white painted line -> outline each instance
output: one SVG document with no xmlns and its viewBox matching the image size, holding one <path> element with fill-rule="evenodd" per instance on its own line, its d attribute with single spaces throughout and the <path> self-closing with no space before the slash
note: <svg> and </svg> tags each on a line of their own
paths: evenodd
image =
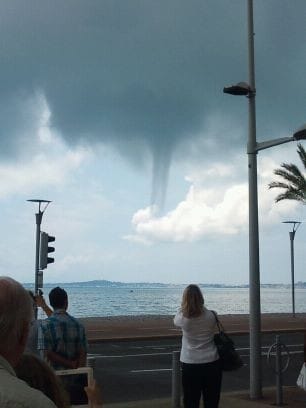
<svg viewBox="0 0 306 408">
<path fill-rule="evenodd" d="M 109 358 L 109 359 L 113 358 L 116 359 L 120 358 L 141 357 L 156 357 L 164 355 L 172 355 L 173 351 L 180 351 L 178 348 L 177 350 L 173 350 L 169 352 L 158 352 L 146 353 L 132 354 L 110 355 L 97 354 L 93 353 L 92 354 L 88 354 L 89 357 L 93 357 L 103 359 Z M 302 354 L 304 353 L 303 346 L 302 344 L 299 344 L 295 345 L 290 345 L 286 347 L 291 348 L 297 348 L 301 346 L 302 350 L 289 350 L 291 355 L 296 354 Z M 248 347 L 242 347 L 241 348 L 237 348 L 235 349 L 239 352 L 243 352 L 248 351 L 251 349 Z M 267 346 L 263 346 L 262 349 L 262 355 L 265 356 L 267 355 L 267 352 L 263 350 L 267 350 L 271 347 Z M 162 350 L 167 348 L 158 347 L 152 348 L 156 350 Z M 241 357 L 249 357 L 249 354 L 240 354 Z M 286 351 L 281 354 L 286 355 Z M 137 347 L 133 347 L 134 349 L 139 348 Z M 139 347 L 140 350 L 143 347 Z"/>
<path fill-rule="evenodd" d="M 168 369 L 154 369 L 138 370 L 132 370 L 129 372 L 134 373 L 138 373 L 142 372 L 140 373 L 149 372 L 157 372 L 168 371 L 172 371 L 172 368 Z"/>
<path fill-rule="evenodd" d="M 138 349 L 142 350 L 147 349 L 158 350 L 162 350 L 166 349 L 170 347 L 172 348 L 178 345 L 173 345 L 169 346 L 165 345 L 166 346 L 154 346 L 150 345 L 146 346 L 145 345 L 143 346 L 131 346 L 128 348 L 133 349 Z"/>
<path fill-rule="evenodd" d="M 287 348 L 295 348 L 302 347 L 303 349 L 304 345 L 302 344 L 298 344 L 294 345 L 287 345 Z M 236 350 L 239 351 L 250 350 L 250 348 L 248 347 L 236 347 Z M 261 348 L 262 350 L 267 349 L 267 350 L 271 347 L 269 346 L 262 346 Z"/>
<path fill-rule="evenodd" d="M 139 346 L 130 346 L 130 349 L 142 349 L 150 347 L 151 346 L 143 346 L 145 347 Z"/>
<path fill-rule="evenodd" d="M 303 351 L 290 351 L 290 355 L 297 354 L 302 354 L 305 352 Z M 251 355 L 247 354 L 239 354 L 241 358 L 242 357 L 248 357 Z M 262 356 L 267 356 L 268 354 L 269 353 L 266 352 L 262 353 Z M 288 354 L 284 352 L 285 353 L 281 353 L 285 356 Z M 275 354 L 271 355 L 274 356 L 274 355 Z"/>
<path fill-rule="evenodd" d="M 89 356 L 92 356 L 98 358 L 117 358 L 136 357 L 146 357 L 153 356 L 168 355 L 172 355 L 172 352 L 168 352 L 163 353 L 153 353 L 135 354 L 117 355 L 107 355 L 93 354 Z"/>
<path fill-rule="evenodd" d="M 290 355 L 297 354 L 302 354 L 305 352 L 303 351 L 290 351 Z M 285 352 L 283 352 L 282 355 L 287 356 L 287 353 Z M 265 356 L 269 354 L 267 353 L 263 353 L 261 354 Z M 275 356 L 275 353 L 273 353 L 272 356 Z"/>
</svg>

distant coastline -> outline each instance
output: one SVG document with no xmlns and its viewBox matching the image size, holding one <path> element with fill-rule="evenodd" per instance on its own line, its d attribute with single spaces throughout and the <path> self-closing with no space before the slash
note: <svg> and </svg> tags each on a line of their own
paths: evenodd
<svg viewBox="0 0 306 408">
<path fill-rule="evenodd" d="M 148 282 L 120 282 L 105 280 L 93 280 L 91 281 L 76 282 L 44 283 L 44 286 L 49 287 L 58 286 L 81 287 L 90 287 L 94 286 L 99 287 L 113 287 L 120 288 L 118 287 L 127 288 L 158 288 L 175 287 L 179 288 L 184 287 L 188 284 L 161 283 L 157 282 L 156 283 Z M 250 284 L 226 284 L 200 283 L 199 286 L 205 288 L 248 288 Z M 277 289 L 284 288 L 290 288 L 292 284 L 278 283 L 264 283 L 260 284 L 261 288 Z M 306 282 L 299 281 L 295 283 L 295 288 L 306 289 Z M 24 283 L 24 285 L 28 287 L 33 285 L 33 283 Z"/>
</svg>

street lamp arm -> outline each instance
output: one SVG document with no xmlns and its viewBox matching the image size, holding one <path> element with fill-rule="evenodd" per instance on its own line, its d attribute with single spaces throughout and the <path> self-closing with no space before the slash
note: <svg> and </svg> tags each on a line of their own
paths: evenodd
<svg viewBox="0 0 306 408">
<path fill-rule="evenodd" d="M 275 139 L 270 140 L 258 143 L 257 141 L 254 148 L 250 143 L 247 148 L 247 153 L 250 154 L 256 154 L 258 151 L 282 144 L 294 141 L 306 140 L 306 127 L 304 124 L 304 126 L 294 133 L 293 135 L 294 136 Z"/>
<path fill-rule="evenodd" d="M 283 137 L 285 138 L 280 138 L 266 141 L 258 143 L 256 143 L 255 151 L 251 151 L 253 150 L 248 148 L 248 153 L 256 153 L 261 150 L 262 150 L 275 146 L 286 143 L 290 142 L 295 141 L 294 137 Z"/>
<path fill-rule="evenodd" d="M 293 227 L 293 231 L 296 232 L 301 224 L 301 222 L 296 222 Z"/>
</svg>

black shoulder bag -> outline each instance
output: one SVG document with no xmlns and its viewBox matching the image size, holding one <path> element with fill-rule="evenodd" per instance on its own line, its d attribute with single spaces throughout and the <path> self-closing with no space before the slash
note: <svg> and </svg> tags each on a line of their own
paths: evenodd
<svg viewBox="0 0 306 408">
<path fill-rule="evenodd" d="M 226 334 L 222 325 L 218 318 L 216 312 L 212 311 L 215 317 L 218 329 L 218 333 L 214 335 L 214 341 L 216 345 L 221 362 L 223 371 L 233 371 L 238 369 L 243 366 L 243 362 L 241 358 L 235 348 L 233 340 Z"/>
</svg>

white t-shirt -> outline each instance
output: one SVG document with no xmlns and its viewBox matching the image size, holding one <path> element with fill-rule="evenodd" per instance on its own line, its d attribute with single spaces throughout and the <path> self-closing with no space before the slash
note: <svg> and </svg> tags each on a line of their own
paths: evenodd
<svg viewBox="0 0 306 408">
<path fill-rule="evenodd" d="M 11 366 L 1 355 L 0 358 L 0 408 L 56 408 L 55 404 L 41 392 L 31 387 L 23 381 L 17 378 L 13 368 Z"/>
<path fill-rule="evenodd" d="M 204 308 L 203 313 L 198 317 L 190 318 L 184 317 L 181 311 L 178 312 L 174 318 L 174 324 L 177 326 L 182 328 L 183 335 L 182 336 L 182 346 L 180 356 L 180 361 L 184 363 L 193 364 L 209 363 L 219 359 L 218 351 L 214 342 L 214 336 L 216 325 L 216 320 L 214 314 L 208 309 Z"/>
</svg>

